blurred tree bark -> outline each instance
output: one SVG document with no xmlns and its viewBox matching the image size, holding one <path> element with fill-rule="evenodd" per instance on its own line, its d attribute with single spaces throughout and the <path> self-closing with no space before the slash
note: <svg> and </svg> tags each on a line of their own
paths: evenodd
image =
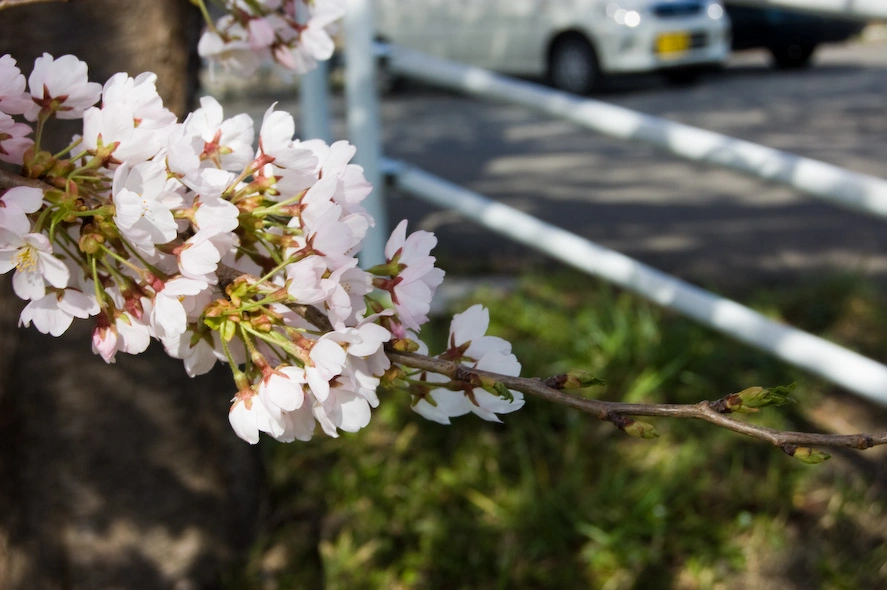
<svg viewBox="0 0 887 590">
<path fill-rule="evenodd" d="M 220 574 L 233 567 L 255 534 L 260 470 L 255 449 L 238 441 L 228 427 L 225 414 L 234 389 L 225 370 L 191 381 L 179 362 L 165 356 L 156 345 L 138 358 L 118 358 L 118 364 L 106 365 L 90 351 L 90 328 L 82 321 L 60 339 L 15 327 L 23 303 L 12 294 L 8 276 L 0 280 L 0 589 L 85 588 L 211 588 L 219 585 Z M 27 76 L 35 58 L 45 51 L 57 56 L 71 52 L 89 63 L 90 80 L 102 82 L 115 73 L 153 71 L 159 75 L 158 89 L 167 106 L 180 115 L 187 111 L 195 95 L 199 63 L 195 50 L 200 24 L 199 13 L 185 0 L 124 1 L 120 0 L 92 0 L 69 3 L 34 4 L 0 11 L 0 54 L 11 53 Z M 79 129 L 79 122 L 71 122 L 47 142 L 63 146 Z"/>
</svg>

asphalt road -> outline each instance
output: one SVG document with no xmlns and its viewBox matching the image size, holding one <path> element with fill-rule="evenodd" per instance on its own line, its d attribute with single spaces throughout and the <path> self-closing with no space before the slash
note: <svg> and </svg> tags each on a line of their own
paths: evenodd
<svg viewBox="0 0 887 590">
<path fill-rule="evenodd" d="M 777 280 L 802 280 L 829 272 L 852 272 L 887 279 L 887 222 L 829 206 L 793 190 L 709 165 L 691 163 L 644 145 L 608 138 L 520 107 L 485 102 L 425 87 L 412 86 L 382 100 L 385 153 L 510 205 L 673 274 L 714 287 L 728 288 Z M 770 69 L 765 52 L 738 53 L 723 72 L 709 75 L 692 87 L 670 87 L 657 75 L 614 79 L 595 98 L 654 115 L 806 156 L 860 172 L 887 177 L 887 41 L 821 48 L 811 69 L 787 72 Z M 409 218 L 412 226 L 436 231 L 440 239 L 438 253 L 455 270 L 515 269 L 550 264 L 545 257 L 485 231 L 454 213 L 428 206 L 412 198 L 392 193 L 388 202 L 390 221 Z M 245 110 L 260 118 L 269 100 L 241 97 L 224 100 L 227 114 Z M 334 135 L 344 137 L 341 98 L 333 99 Z M 297 112 L 297 102 L 284 97 L 279 106 Z"/>
</svg>

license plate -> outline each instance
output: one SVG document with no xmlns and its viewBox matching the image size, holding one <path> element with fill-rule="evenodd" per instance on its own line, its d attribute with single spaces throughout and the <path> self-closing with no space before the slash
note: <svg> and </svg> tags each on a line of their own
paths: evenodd
<svg viewBox="0 0 887 590">
<path fill-rule="evenodd" d="M 672 57 L 685 52 L 691 48 L 691 38 L 689 33 L 683 32 L 677 33 L 667 33 L 659 35 L 656 40 L 656 52 L 664 57 Z"/>
</svg>

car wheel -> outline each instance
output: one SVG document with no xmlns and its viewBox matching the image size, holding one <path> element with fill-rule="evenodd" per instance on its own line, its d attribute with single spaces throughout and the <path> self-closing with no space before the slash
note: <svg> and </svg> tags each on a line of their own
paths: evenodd
<svg viewBox="0 0 887 590">
<path fill-rule="evenodd" d="M 557 89 L 576 94 L 583 95 L 590 93 L 601 81 L 601 76 L 595 51 L 590 42 L 584 37 L 580 35 L 570 35 L 558 39 L 551 48 L 549 59 L 548 78 L 551 85 Z"/>
<path fill-rule="evenodd" d="M 808 45 L 791 44 L 783 46 L 774 46 L 769 48 L 774 60 L 776 67 L 782 69 L 796 69 L 805 67 L 809 65 L 816 48 L 816 45 Z"/>
<path fill-rule="evenodd" d="M 687 67 L 668 70 L 663 72 L 669 84 L 676 86 L 689 86 L 695 84 L 703 73 L 703 69 L 696 67 Z"/>
</svg>

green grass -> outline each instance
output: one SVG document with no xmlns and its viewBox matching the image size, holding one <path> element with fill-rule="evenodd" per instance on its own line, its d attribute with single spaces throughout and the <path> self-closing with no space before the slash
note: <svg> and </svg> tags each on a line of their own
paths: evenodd
<svg viewBox="0 0 887 590">
<path fill-rule="evenodd" d="M 227 588 L 605 588 L 871 588 L 887 586 L 887 506 L 883 452 L 839 452 L 824 466 L 807 466 L 768 446 L 699 422 L 655 420 L 661 438 L 651 441 L 633 439 L 587 415 L 529 398 L 525 408 L 494 425 L 467 415 L 448 428 L 428 422 L 410 411 L 404 398 L 384 399 L 369 427 L 359 434 L 290 445 L 262 443 L 267 462 L 267 515 L 249 563 L 228 581 Z M 857 419 L 859 428 L 883 430 L 885 413 L 833 390 L 831 386 L 697 325 L 581 275 L 566 273 L 552 277 L 526 276 L 515 293 L 480 292 L 464 305 L 480 301 L 492 308 L 492 332 L 511 340 L 528 376 L 545 376 L 575 368 L 587 369 L 607 380 L 607 386 L 590 389 L 589 394 L 605 399 L 657 402 L 691 402 L 713 398 L 754 385 L 798 384 L 795 406 L 767 410 L 753 420 L 770 426 L 800 430 L 841 428 Z M 884 361 L 885 298 L 872 286 L 860 280 L 837 278 L 812 285 L 750 294 L 747 300 L 767 314 L 847 344 Z M 428 331 L 440 344 L 447 327 L 443 322 Z"/>
</svg>

